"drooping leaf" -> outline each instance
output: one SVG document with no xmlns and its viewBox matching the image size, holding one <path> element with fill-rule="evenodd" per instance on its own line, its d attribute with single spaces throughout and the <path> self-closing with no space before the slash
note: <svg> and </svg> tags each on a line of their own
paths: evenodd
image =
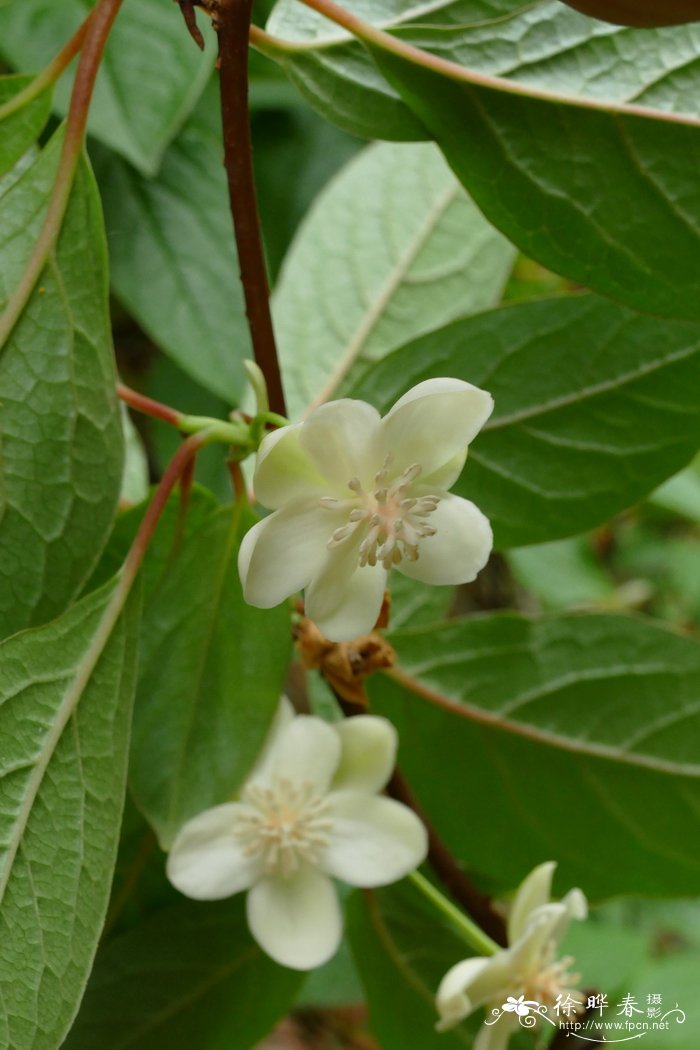
<svg viewBox="0 0 700 1050">
<path fill-rule="evenodd" d="M 107 303 L 107 260 L 99 198 L 87 162 L 81 161 L 58 242 L 21 316 L 0 353 L 0 627 L 0 638 L 60 614 L 89 577 L 107 538 L 117 504 L 122 474 L 123 439 L 115 388 L 115 376 Z M 19 280 L 44 217 L 62 143 L 59 132 L 28 170 L 0 200 L 0 303 L 6 302 Z"/>
<path fill-rule="evenodd" d="M 136 598 L 107 630 L 103 618 L 116 589 L 109 583 L 47 626 L 18 634 L 0 645 L 0 909 L 0 999 L 0 1045 L 17 1050 L 56 1050 L 76 1012 L 89 972 L 106 908 L 117 848 L 126 774 L 130 718 L 136 663 Z"/>
<path fill-rule="evenodd" d="M 451 166 L 488 219 L 526 253 L 549 268 L 637 309 L 688 319 L 700 319 L 700 285 L 696 262 L 700 244 L 700 206 L 694 187 L 700 149 L 700 128 L 688 86 L 696 80 L 700 33 L 697 26 L 646 31 L 602 26 L 555 3 L 534 4 L 451 2 L 422 7 L 392 3 L 380 12 L 373 6 L 371 18 L 399 31 L 400 39 L 359 29 L 382 76 L 439 145 Z M 375 101 L 377 75 L 368 77 L 372 92 L 362 90 L 366 62 L 359 44 L 339 40 L 335 27 L 305 45 L 265 44 L 303 84 L 308 96 L 347 127 L 347 110 L 382 113 Z M 382 114 L 373 135 L 394 138 L 398 133 L 391 115 L 384 132 Z M 437 54 L 438 66 L 409 44 Z M 646 106 L 647 116 L 636 113 L 632 102 Z"/>
<path fill-rule="evenodd" d="M 170 0 L 126 0 L 111 33 L 91 103 L 88 127 L 90 133 L 126 158 L 143 172 L 152 174 L 157 170 L 164 150 L 196 102 L 210 75 L 215 51 L 211 40 L 205 55 L 200 52 L 183 29 L 182 21 Z M 63 0 L 58 5 L 51 0 L 22 0 L 0 6 L 0 54 L 11 65 L 20 70 L 39 70 L 49 62 L 89 14 L 96 0 Z M 63 78 L 56 87 L 55 108 L 60 115 L 66 114 L 70 93 L 70 79 Z"/>
<path fill-rule="evenodd" d="M 522 250 L 548 268 L 637 309 L 690 320 L 700 320 L 700 281 L 696 263 L 700 246 L 700 202 L 694 193 L 694 176 L 700 156 L 700 124 L 642 116 L 550 98 L 515 94 L 430 70 L 410 60 L 378 48 L 373 51 L 375 59 L 429 129 L 453 169 L 489 220 Z"/>
<path fill-rule="evenodd" d="M 252 357 L 225 180 L 216 87 L 213 80 L 193 114 L 165 154 L 158 174 L 149 178 L 106 150 L 93 150 L 96 174 L 103 197 L 110 254 L 112 287 L 117 297 L 162 350 L 173 358 L 184 371 L 230 404 L 239 402 L 244 376 L 241 360 Z"/>
<path fill-rule="evenodd" d="M 700 772 L 695 745 L 700 715 L 700 647 L 697 642 L 641 620 L 615 615 L 562 616 L 534 622 L 512 613 L 467 619 L 427 629 L 397 632 L 389 637 L 397 652 L 397 671 L 368 683 L 373 708 L 395 722 L 401 741 L 400 764 L 421 803 L 454 853 L 484 880 L 513 888 L 528 870 L 546 859 L 557 859 L 561 886 L 582 885 L 593 899 L 625 893 L 671 896 L 695 893 L 700 867 L 696 846 L 700 805 Z"/>
<path fill-rule="evenodd" d="M 462 320 L 417 340 L 368 370 L 351 392 L 385 411 L 412 385 L 430 376 L 447 375 L 463 378 L 493 393 L 495 412 L 471 448 L 467 464 L 455 491 L 474 500 L 491 520 L 499 547 L 521 546 L 579 533 L 604 521 L 647 494 L 690 460 L 700 444 L 700 416 L 696 394 L 700 380 L 700 326 L 645 317 L 593 296 L 571 296 L 515 305 Z"/>
<path fill-rule="evenodd" d="M 50 112 L 50 92 L 44 91 L 29 103 L 0 120 L 0 176 L 9 171 L 34 143 L 43 129 Z M 0 76 L 0 107 L 9 102 L 32 82 L 32 76 Z"/>
<path fill-rule="evenodd" d="M 254 763 L 279 700 L 289 656 L 290 621 L 287 607 L 261 611 L 244 604 L 236 563 L 240 539 L 251 523 L 251 515 L 225 506 L 209 517 L 182 548 L 146 604 L 132 745 L 130 783 L 137 802 L 155 828 L 163 847 L 167 847 L 183 822 L 207 807 L 227 800 L 240 785 Z"/>
<path fill-rule="evenodd" d="M 287 256 L 274 297 L 274 315 L 278 333 L 288 407 L 293 419 L 315 400 L 332 393 L 358 365 L 377 360 L 405 342 L 460 315 L 497 303 L 515 255 L 512 248 L 483 218 L 459 186 L 436 149 L 428 144 L 397 145 L 375 144 L 358 156 L 328 185 L 305 220 Z"/>
<path fill-rule="evenodd" d="M 410 43 L 474 71 L 511 80 L 529 88 L 618 103 L 642 103 L 664 112 L 697 114 L 697 59 L 700 52 L 700 31 L 698 26 L 654 30 L 599 24 L 551 0 L 525 5 L 516 0 L 411 0 L 346 0 L 342 8 Z M 343 29 L 309 8 L 299 6 L 296 0 L 279 0 L 266 26 L 275 39 L 261 45 L 272 54 L 313 105 L 332 120 L 367 138 L 410 139 L 425 137 L 425 129 L 374 65 L 363 45 Z"/>
<path fill-rule="evenodd" d="M 277 965 L 266 957 L 247 932 L 243 901 L 241 897 L 216 903 L 183 902 L 164 911 L 101 948 L 75 1025 L 63 1046 L 67 1050 L 151 1050 L 165 1045 L 173 1050 L 192 1050 L 195 1046 L 211 1050 L 251 1050 L 289 1007 L 305 975 Z"/>
</svg>

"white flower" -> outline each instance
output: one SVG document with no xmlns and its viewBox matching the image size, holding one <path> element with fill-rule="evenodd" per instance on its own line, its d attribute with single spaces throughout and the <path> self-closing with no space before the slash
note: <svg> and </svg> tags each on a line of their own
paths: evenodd
<svg viewBox="0 0 700 1050">
<path fill-rule="evenodd" d="M 295 716 L 288 700 L 284 697 L 258 763 L 241 791 L 240 800 L 215 806 L 185 823 L 175 839 L 167 863 L 168 878 L 182 893 L 200 900 L 217 900 L 248 889 L 247 910 L 249 929 L 264 951 L 279 963 L 302 971 L 325 963 L 336 951 L 342 935 L 341 913 L 332 877 L 363 888 L 387 885 L 405 876 L 424 860 L 427 850 L 427 834 L 421 822 L 409 808 L 379 794 L 393 770 L 397 744 L 396 730 L 386 719 L 364 715 L 331 725 L 313 716 Z"/>
<path fill-rule="evenodd" d="M 587 913 L 587 900 L 579 889 L 572 889 L 559 903 L 550 902 L 551 884 L 555 863 L 549 862 L 535 868 L 519 887 L 511 908 L 507 927 L 509 947 L 489 957 L 468 958 L 452 967 L 444 977 L 437 992 L 437 1008 L 440 1015 L 438 1029 L 444 1030 L 454 1026 L 479 1007 L 486 1006 L 488 1011 L 503 1012 L 497 1021 L 488 1021 L 480 1028 L 473 1050 L 503 1050 L 518 1024 L 518 1017 L 525 1016 L 539 1005 L 551 1008 L 559 995 L 578 994 L 570 987 L 579 979 L 566 971 L 573 961 L 570 956 L 557 960 L 558 947 L 572 918 L 583 919 Z"/>
<path fill-rule="evenodd" d="M 446 377 L 424 381 L 407 392 L 383 418 L 366 402 L 346 399 L 326 404 L 313 411 L 305 422 L 286 426 L 266 436 L 259 449 L 254 482 L 257 500 L 275 512 L 248 531 L 239 550 L 239 570 L 247 602 L 266 609 L 305 588 L 306 613 L 333 642 L 351 639 L 372 629 L 379 614 L 389 568 L 394 567 L 411 578 L 438 585 L 470 582 L 485 565 L 493 544 L 489 522 L 474 504 L 447 491 L 461 473 L 469 443 L 492 413 L 492 396 L 466 382 Z"/>
</svg>

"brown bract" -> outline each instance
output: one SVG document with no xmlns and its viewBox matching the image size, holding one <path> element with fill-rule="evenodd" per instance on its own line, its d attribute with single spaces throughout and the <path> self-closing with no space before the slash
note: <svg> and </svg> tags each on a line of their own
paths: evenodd
<svg viewBox="0 0 700 1050">
<path fill-rule="evenodd" d="M 337 643 L 329 641 L 319 630 L 313 621 L 305 617 L 299 621 L 294 630 L 295 644 L 305 669 L 318 669 L 339 698 L 362 709 L 367 709 L 367 699 L 362 681 L 377 670 L 393 667 L 396 653 L 386 640 L 375 631 L 359 636 L 351 641 Z M 377 624 L 377 628 L 386 626 L 388 619 L 389 599 L 387 595 Z"/>
<path fill-rule="evenodd" d="M 562 0 L 570 7 L 590 16 L 615 24 L 648 28 L 688 23 L 700 20 L 700 0 L 666 0 L 662 4 L 656 0 Z"/>
</svg>

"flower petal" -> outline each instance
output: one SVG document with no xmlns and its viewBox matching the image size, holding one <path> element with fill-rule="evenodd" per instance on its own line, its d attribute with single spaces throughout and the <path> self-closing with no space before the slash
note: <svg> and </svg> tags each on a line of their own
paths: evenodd
<svg viewBox="0 0 700 1050">
<path fill-rule="evenodd" d="M 289 699 L 283 694 L 280 700 L 260 753 L 248 778 L 248 782 L 265 783 L 270 780 L 272 773 L 272 764 L 278 741 L 283 732 L 295 717 L 295 711 Z"/>
<path fill-rule="evenodd" d="M 542 864 L 533 869 L 520 885 L 512 903 L 508 919 L 508 942 L 512 945 L 521 937 L 525 929 L 529 917 L 534 910 L 549 902 L 551 895 L 551 888 L 553 873 L 556 867 L 556 862 L 550 861 Z"/>
<path fill-rule="evenodd" d="M 382 465 L 383 458 L 380 444 L 380 416 L 376 410 L 364 401 L 348 399 L 340 399 L 321 406 L 310 415 L 304 424 L 300 436 L 300 445 L 323 477 L 334 483 L 345 496 L 351 495 L 347 488 L 348 481 L 357 476 L 365 487 L 371 483 L 375 475 Z"/>
<path fill-rule="evenodd" d="M 492 549 L 493 537 L 489 521 L 473 503 L 447 492 L 433 491 L 440 499 L 440 503 L 427 520 L 436 530 L 436 534 L 419 540 L 419 556 L 416 561 L 402 560 L 397 567 L 403 575 L 431 584 L 459 584 L 472 581 L 487 562 Z M 412 489 L 411 495 L 419 496 L 428 493 L 421 487 Z"/>
<path fill-rule="evenodd" d="M 473 1045 L 473 1050 L 506 1050 L 509 1039 L 518 1026 L 516 1019 L 512 1016 L 502 1016 L 491 1025 L 483 1024 L 479 1030 Z"/>
<path fill-rule="evenodd" d="M 333 642 L 349 640 L 372 630 L 378 618 L 382 603 L 386 584 L 387 571 L 380 565 L 359 567 L 357 547 L 350 537 L 342 546 L 329 552 L 324 566 L 307 587 L 305 594 L 306 615 L 313 620 L 324 635 Z"/>
<path fill-rule="evenodd" d="M 249 888 L 260 874 L 259 864 L 245 855 L 243 848 L 232 832 L 236 817 L 243 809 L 240 803 L 227 803 L 207 810 L 185 823 L 175 838 L 168 857 L 166 869 L 169 880 L 179 891 L 192 898 L 200 900 L 215 900 L 224 898 Z"/>
<path fill-rule="evenodd" d="M 436 378 L 419 383 L 401 397 L 382 421 L 383 437 L 386 449 L 393 454 L 392 469 L 400 473 L 415 462 L 422 466 L 423 476 L 427 477 L 450 461 L 470 443 L 489 417 L 493 409 L 493 400 L 490 394 L 466 382 L 450 378 Z"/>
<path fill-rule="evenodd" d="M 394 768 L 398 743 L 398 735 L 393 725 L 385 718 L 368 715 L 360 715 L 334 724 L 333 728 L 339 735 L 342 747 L 341 760 L 332 782 L 332 790 L 351 789 L 374 793 L 382 789 L 388 780 Z"/>
<path fill-rule="evenodd" d="M 329 844 L 324 851 L 321 863 L 327 872 L 354 886 L 371 887 L 386 885 L 403 877 L 418 866 L 425 858 L 427 851 L 427 834 L 422 823 L 410 809 L 394 800 L 357 791 L 343 791 L 330 793 L 328 797 L 333 821 Z"/>
<path fill-rule="evenodd" d="M 330 879 L 311 868 L 305 868 L 290 878 L 265 878 L 256 884 L 248 895 L 247 908 L 248 923 L 253 936 L 266 953 L 279 963 L 294 969 L 305 970 L 320 966 L 334 954 L 339 945 L 342 932 L 342 919 L 335 888 Z"/>
<path fill-rule="evenodd" d="M 552 947 L 556 945 L 563 935 L 569 922 L 569 914 L 566 906 L 559 902 L 543 904 L 529 914 L 520 938 L 514 942 L 509 950 L 512 960 L 513 971 L 518 972 L 541 968 L 550 957 Z"/>
<path fill-rule="evenodd" d="M 265 776 L 288 780 L 294 786 L 308 783 L 321 795 L 327 791 L 340 760 L 341 748 L 339 737 L 331 725 L 314 716 L 300 715 L 285 727 L 274 742 L 265 769 Z"/>
<path fill-rule="evenodd" d="M 290 500 L 302 497 L 319 496 L 328 492 L 328 486 L 300 444 L 300 435 L 303 424 L 299 423 L 281 428 L 265 436 L 258 450 L 253 485 L 257 499 L 262 505 L 271 509 L 277 509 Z"/>
<path fill-rule="evenodd" d="M 513 982 L 508 969 L 508 952 L 500 952 L 490 958 L 476 957 L 464 960 L 452 967 L 442 979 L 436 995 L 436 1005 L 441 1019 L 437 1026 L 439 1030 L 444 1030 L 455 1025 L 479 1007 L 491 1002 L 502 1001 L 512 989 Z"/>
<path fill-rule="evenodd" d="M 302 589 L 321 569 L 328 553 L 326 546 L 334 530 L 343 523 L 345 515 L 321 506 L 316 498 L 293 501 L 253 526 L 244 537 L 239 550 L 238 567 L 246 601 L 260 608 L 270 608 Z"/>
</svg>

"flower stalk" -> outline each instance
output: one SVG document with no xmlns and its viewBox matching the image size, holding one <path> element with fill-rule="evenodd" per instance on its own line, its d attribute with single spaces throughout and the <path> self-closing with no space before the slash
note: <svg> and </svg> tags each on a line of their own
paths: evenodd
<svg viewBox="0 0 700 1050">
<path fill-rule="evenodd" d="M 500 949 L 498 944 L 493 940 L 463 912 L 450 901 L 427 879 L 420 872 L 416 871 L 407 876 L 413 885 L 434 905 L 449 922 L 455 930 L 473 950 L 485 956 L 495 955 Z"/>
</svg>

